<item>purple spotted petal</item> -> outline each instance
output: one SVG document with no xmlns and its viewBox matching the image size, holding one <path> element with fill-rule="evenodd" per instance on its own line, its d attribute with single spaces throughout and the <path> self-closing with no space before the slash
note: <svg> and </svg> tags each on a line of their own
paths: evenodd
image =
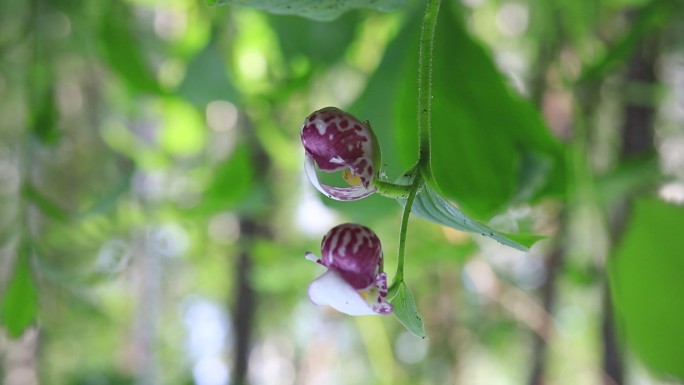
<svg viewBox="0 0 684 385">
<path fill-rule="evenodd" d="M 386 299 L 388 293 L 387 278 L 385 272 L 379 272 L 383 256 L 380 241 L 376 234 L 370 229 L 360 225 L 347 223 L 339 225 L 330 230 L 323 238 L 321 246 L 321 259 L 309 252 L 305 253 L 306 259 L 327 267 L 328 271 L 312 283 L 309 288 L 309 296 L 314 303 L 321 305 L 328 305 L 346 314 L 354 315 L 389 314 L 394 310 L 392 306 Z"/>
<path fill-rule="evenodd" d="M 305 171 L 311 182 L 320 192 L 332 199 L 340 201 L 350 201 L 362 199 L 372 194 L 376 191 L 375 187 L 366 188 L 361 184 L 355 186 L 345 187 L 339 187 L 323 184 L 319 181 L 314 160 L 307 153 L 305 161 Z"/>
<path fill-rule="evenodd" d="M 321 264 L 327 267 L 336 269 L 347 282 L 356 290 L 363 290 L 368 288 L 374 283 L 382 261 L 383 255 L 380 241 L 376 234 L 369 228 L 357 224 L 346 223 L 337 226 L 330 230 L 324 237 L 321 244 Z"/>
<path fill-rule="evenodd" d="M 371 194 L 376 190 L 373 186 L 377 173 L 376 163 L 379 163 L 379 147 L 372 131 L 367 124 L 358 120 L 354 116 L 334 107 L 327 107 L 313 113 L 306 119 L 301 128 L 301 138 L 305 151 L 307 160 L 305 166 L 307 174 L 317 189 L 332 198 L 339 200 L 353 200 L 360 199 Z M 361 187 L 342 188 L 324 185 L 319 182 L 314 164 L 323 172 L 333 172 L 346 169 L 359 178 Z"/>
<path fill-rule="evenodd" d="M 367 295 L 364 296 L 370 304 L 371 308 L 375 313 L 382 314 L 389 314 L 393 312 L 393 306 L 386 298 L 388 294 L 387 276 L 384 272 L 377 275 L 373 286 Z"/>
</svg>

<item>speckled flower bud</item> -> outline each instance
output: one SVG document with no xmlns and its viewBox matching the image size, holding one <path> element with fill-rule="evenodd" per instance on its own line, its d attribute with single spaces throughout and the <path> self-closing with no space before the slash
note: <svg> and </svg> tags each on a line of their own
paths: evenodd
<svg viewBox="0 0 684 385">
<path fill-rule="evenodd" d="M 309 178 L 316 188 L 330 198 L 343 201 L 361 199 L 377 191 L 374 184 L 378 174 L 380 162 L 380 151 L 376 138 L 368 124 L 359 120 L 352 115 L 334 107 L 327 107 L 314 112 L 305 119 L 301 129 L 301 138 L 305 151 L 306 160 L 305 169 Z M 346 170 L 355 178 L 345 177 L 348 181 L 357 178 L 361 183 L 348 187 L 341 187 L 331 186 L 320 183 L 316 170 L 316 165 L 320 171 L 331 172 Z"/>
<path fill-rule="evenodd" d="M 387 292 L 387 278 L 385 273 L 380 271 L 383 259 L 383 254 L 380 241 L 376 234 L 370 229 L 360 225 L 347 223 L 334 227 L 324 236 L 321 246 L 321 260 L 311 253 L 306 253 L 306 258 L 327 267 L 328 271 L 312 283 L 309 288 L 309 296 L 314 303 L 321 305 L 328 305 L 346 314 L 355 315 L 389 314 L 393 309 L 391 304 L 386 300 Z"/>
</svg>

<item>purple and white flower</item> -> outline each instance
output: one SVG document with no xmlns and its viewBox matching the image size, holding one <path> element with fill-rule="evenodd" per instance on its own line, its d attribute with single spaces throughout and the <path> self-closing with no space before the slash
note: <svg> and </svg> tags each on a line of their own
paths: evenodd
<svg viewBox="0 0 684 385">
<path fill-rule="evenodd" d="M 327 272 L 312 282 L 309 288 L 309 296 L 312 302 L 318 305 L 328 305 L 343 313 L 350 315 L 365 315 L 390 314 L 394 309 L 386 298 L 388 291 L 386 274 L 382 272 L 383 254 L 380 240 L 372 230 L 364 226 L 348 223 L 339 225 L 330 230 L 324 237 L 321 244 L 321 259 L 308 251 L 305 255 L 306 259 L 316 262 L 328 268 Z"/>
<path fill-rule="evenodd" d="M 326 107 L 312 113 L 306 118 L 301 128 L 301 139 L 305 149 L 305 170 L 313 185 L 320 191 L 330 198 L 341 201 L 358 200 L 370 195 L 376 191 L 374 184 L 378 174 L 380 162 L 380 150 L 376 139 L 368 123 L 359 121 L 356 117 L 335 107 Z M 345 171 L 345 179 L 353 186 L 347 187 L 330 186 L 320 182 L 317 174 L 316 165 L 320 171 L 326 172 Z"/>
</svg>

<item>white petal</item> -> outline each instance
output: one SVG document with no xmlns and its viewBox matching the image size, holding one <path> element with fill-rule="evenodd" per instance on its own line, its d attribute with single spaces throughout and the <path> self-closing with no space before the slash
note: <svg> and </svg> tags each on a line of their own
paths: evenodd
<svg viewBox="0 0 684 385">
<path fill-rule="evenodd" d="M 312 282 L 309 288 L 309 296 L 312 302 L 318 305 L 325 305 L 330 306 L 343 313 L 354 316 L 365 315 L 378 315 L 372 310 L 370 306 L 358 292 L 352 287 L 333 269 L 329 269 L 327 272 Z"/>
<path fill-rule="evenodd" d="M 362 199 L 374 193 L 377 189 L 373 186 L 369 188 L 364 187 L 363 184 L 349 187 L 338 187 L 321 184 L 318 178 L 315 162 L 312 157 L 307 154 L 305 157 L 305 164 L 304 166 L 306 174 L 316 189 L 330 198 L 339 201 L 349 201 Z"/>
<path fill-rule="evenodd" d="M 314 254 L 310 252 L 306 252 L 305 255 L 305 259 L 306 259 L 313 262 L 318 262 L 319 260 L 319 258 Z"/>
</svg>

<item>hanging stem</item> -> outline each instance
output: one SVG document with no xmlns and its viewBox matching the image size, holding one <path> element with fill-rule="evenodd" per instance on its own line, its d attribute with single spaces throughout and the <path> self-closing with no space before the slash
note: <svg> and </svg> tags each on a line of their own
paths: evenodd
<svg viewBox="0 0 684 385">
<path fill-rule="evenodd" d="M 431 108 L 432 96 L 432 69 L 434 45 L 434 37 L 441 0 L 428 0 L 423 22 L 419 46 L 418 99 L 418 120 L 419 142 L 419 163 L 423 171 L 429 172 L 430 156 Z"/>
<path fill-rule="evenodd" d="M 434 45 L 434 38 L 441 0 L 428 0 L 423 22 L 419 46 L 418 81 L 418 120 L 419 142 L 419 157 L 417 165 L 409 172 L 413 178 L 404 208 L 401 225 L 397 269 L 392 283 L 389 289 L 389 298 L 393 298 L 403 280 L 404 260 L 409 216 L 417 193 L 423 185 L 425 176 L 430 177 L 430 144 L 432 88 L 432 69 Z"/>
<path fill-rule="evenodd" d="M 400 284 L 403 282 L 404 260 L 406 244 L 408 223 L 409 218 L 412 206 L 418 191 L 422 186 L 423 182 L 421 175 L 417 168 L 414 171 L 415 176 L 413 181 L 411 187 L 408 197 L 404 206 L 400 231 L 399 249 L 398 256 L 397 269 L 392 283 L 389 289 L 389 297 L 392 298 L 396 293 Z"/>
</svg>

